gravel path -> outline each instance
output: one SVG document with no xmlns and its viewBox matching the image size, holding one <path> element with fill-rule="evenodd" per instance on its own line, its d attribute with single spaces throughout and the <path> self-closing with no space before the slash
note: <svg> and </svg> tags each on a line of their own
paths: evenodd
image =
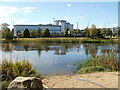
<svg viewBox="0 0 120 90">
<path fill-rule="evenodd" d="M 62 75 L 48 76 L 42 80 L 43 83 L 50 88 L 118 88 L 118 72 L 101 72 L 97 73 L 83 74 L 66 75 Z"/>
</svg>

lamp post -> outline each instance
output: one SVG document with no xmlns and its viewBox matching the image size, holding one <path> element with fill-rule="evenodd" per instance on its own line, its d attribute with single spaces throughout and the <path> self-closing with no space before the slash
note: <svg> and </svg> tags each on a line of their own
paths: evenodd
<svg viewBox="0 0 120 90">
<path fill-rule="evenodd" d="M 88 20 L 88 27 L 89 29 L 89 25 L 91 20 L 92 19 Z"/>
</svg>

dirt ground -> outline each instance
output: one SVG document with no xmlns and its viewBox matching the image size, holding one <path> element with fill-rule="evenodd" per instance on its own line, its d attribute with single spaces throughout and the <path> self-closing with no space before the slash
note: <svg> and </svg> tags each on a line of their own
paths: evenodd
<svg viewBox="0 0 120 90">
<path fill-rule="evenodd" d="M 66 75 L 62 75 L 48 76 L 46 77 L 42 80 L 43 84 L 50 88 L 118 88 L 118 76 L 119 76 L 118 73 L 119 72 L 101 72 L 97 73 L 83 74 Z"/>
</svg>

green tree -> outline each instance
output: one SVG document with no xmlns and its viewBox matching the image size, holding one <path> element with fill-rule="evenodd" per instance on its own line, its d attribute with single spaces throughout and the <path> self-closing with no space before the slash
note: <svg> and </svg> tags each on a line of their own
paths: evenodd
<svg viewBox="0 0 120 90">
<path fill-rule="evenodd" d="M 45 37 L 49 37 L 50 35 L 49 29 L 47 28 L 45 28 L 44 31 L 44 35 Z"/>
<path fill-rule="evenodd" d="M 67 27 L 64 33 L 65 36 L 68 36 L 69 27 L 68 29 Z"/>
<path fill-rule="evenodd" d="M 106 32 L 105 33 L 108 37 L 110 35 L 111 37 L 112 33 L 112 30 L 110 28 L 106 28 Z"/>
<path fill-rule="evenodd" d="M 90 36 L 90 32 L 88 28 L 88 27 L 84 29 L 84 34 L 87 38 L 88 37 Z"/>
<path fill-rule="evenodd" d="M 41 34 L 41 28 L 39 27 L 37 31 L 37 37 L 41 37 L 42 32 Z"/>
<path fill-rule="evenodd" d="M 25 28 L 23 34 L 25 38 L 29 38 L 30 37 L 30 33 L 28 29 L 29 28 Z"/>
<path fill-rule="evenodd" d="M 4 38 L 7 39 L 13 39 L 13 37 L 14 37 L 12 32 L 11 32 L 9 28 L 8 27 L 4 33 Z"/>
<path fill-rule="evenodd" d="M 108 35 L 112 36 L 112 30 L 109 28 L 104 28 L 101 30 L 101 34 L 105 36 L 110 36 Z"/>
<path fill-rule="evenodd" d="M 93 36 L 98 36 L 100 32 L 99 31 L 94 24 L 93 24 L 91 28 L 90 29 L 90 35 Z"/>
<path fill-rule="evenodd" d="M 9 24 L 5 23 L 2 23 L 1 26 L 1 30 L 6 31 L 8 28 Z"/>
<path fill-rule="evenodd" d="M 17 36 L 20 37 L 24 36 L 23 35 L 23 34 L 19 29 L 17 32 Z"/>
<path fill-rule="evenodd" d="M 118 27 L 118 38 L 120 38 L 120 27 Z"/>
<path fill-rule="evenodd" d="M 32 37 L 36 37 L 36 32 L 34 30 L 30 32 L 30 34 Z"/>
<path fill-rule="evenodd" d="M 100 34 L 104 36 L 105 36 L 106 30 L 105 28 L 102 28 Z"/>
</svg>

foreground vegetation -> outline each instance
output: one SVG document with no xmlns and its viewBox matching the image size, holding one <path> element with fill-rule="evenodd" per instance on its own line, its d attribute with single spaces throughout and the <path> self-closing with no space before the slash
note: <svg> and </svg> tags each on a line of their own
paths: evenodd
<svg viewBox="0 0 120 90">
<path fill-rule="evenodd" d="M 120 71 L 120 68 L 118 67 L 120 67 L 118 63 L 117 54 L 117 52 L 110 50 L 112 51 L 106 52 L 100 56 L 94 56 L 93 58 L 93 56 L 86 60 L 80 60 L 75 62 L 75 64 L 74 64 L 78 71 L 76 72 L 80 74 L 86 73 L 99 72 L 114 71 Z"/>
<path fill-rule="evenodd" d="M 2 82 L 0 84 L 1 87 L 0 88 L 5 89 L 3 88 L 7 88 L 7 87 L 12 80 L 19 76 L 30 77 L 39 77 L 40 79 L 40 73 L 38 72 L 33 68 L 31 63 L 27 60 L 19 61 L 15 61 L 15 62 L 7 60 L 3 60 L 1 65 L 0 66 L 0 72 L 2 72 L 1 76 Z"/>
</svg>

